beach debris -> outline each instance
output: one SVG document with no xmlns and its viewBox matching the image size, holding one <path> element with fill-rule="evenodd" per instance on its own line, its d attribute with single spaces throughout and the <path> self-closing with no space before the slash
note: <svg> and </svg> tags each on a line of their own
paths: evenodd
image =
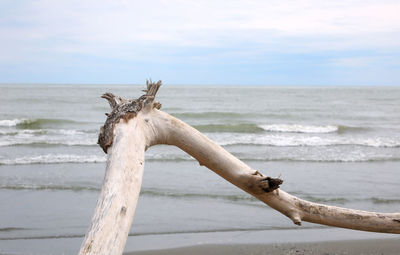
<svg viewBox="0 0 400 255">
<path fill-rule="evenodd" d="M 90 226 L 81 247 L 79 254 L 113 255 L 122 254 L 131 226 L 140 192 L 144 168 L 145 152 L 149 147 L 159 144 L 175 145 L 190 155 L 203 165 L 234 185 L 290 218 L 295 224 L 300 226 L 303 221 L 331 226 L 367 231 L 400 234 L 400 213 L 384 213 L 370 212 L 337 207 L 310 202 L 291 195 L 280 189 L 283 179 L 265 176 L 257 170 L 253 169 L 194 128 L 169 114 L 160 110 L 161 106 L 159 102 L 154 101 L 157 92 L 161 85 L 161 81 L 155 82 L 146 81 L 147 86 L 146 93 L 137 99 L 125 99 L 116 96 L 111 93 L 105 93 L 102 97 L 108 101 L 111 108 L 104 125 L 100 131 L 98 142 L 108 157 L 105 176 L 102 188 Z"/>
</svg>

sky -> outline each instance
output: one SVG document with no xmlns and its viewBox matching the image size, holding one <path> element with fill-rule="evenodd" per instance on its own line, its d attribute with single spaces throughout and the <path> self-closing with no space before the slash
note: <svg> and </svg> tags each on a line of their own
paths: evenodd
<svg viewBox="0 0 400 255">
<path fill-rule="evenodd" d="M 108 0 L 0 0 L 0 83 L 102 83 L 117 84 L 144 83 L 148 77 L 168 84 L 247 85 L 351 85 L 400 86 L 400 0 L 337 0 L 333 1 L 323 0 L 203 0 L 148 0 L 144 1 Z"/>
</svg>

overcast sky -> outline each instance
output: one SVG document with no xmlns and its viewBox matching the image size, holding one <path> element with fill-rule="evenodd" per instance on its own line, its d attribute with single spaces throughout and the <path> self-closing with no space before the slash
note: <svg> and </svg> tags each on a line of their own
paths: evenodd
<svg viewBox="0 0 400 255">
<path fill-rule="evenodd" d="M 400 85 L 400 1 L 316 0 L 261 0 L 203 1 L 199 0 L 143 1 L 113 0 L 41 0 L 37 1 L 11 0 L 0 0 L 0 83 L 144 83 L 146 78 L 160 79 L 170 84 L 301 85 Z"/>
</svg>

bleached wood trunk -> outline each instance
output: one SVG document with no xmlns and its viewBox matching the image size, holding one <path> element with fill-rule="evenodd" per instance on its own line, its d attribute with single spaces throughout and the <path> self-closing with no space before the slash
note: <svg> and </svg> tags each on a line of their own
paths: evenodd
<svg viewBox="0 0 400 255">
<path fill-rule="evenodd" d="M 138 122 L 139 119 L 133 118 L 127 123 L 121 123 L 115 126 L 114 133 L 114 144 L 108 151 L 108 155 L 107 166 L 103 186 L 97 204 L 90 229 L 85 238 L 84 244 L 81 249 L 80 254 L 122 254 L 129 233 L 141 187 L 144 164 L 145 141 Z"/>
<path fill-rule="evenodd" d="M 148 147 L 158 144 L 165 144 L 177 146 L 195 158 L 199 162 L 239 188 L 252 195 L 290 218 L 295 224 L 300 225 L 304 221 L 338 227 L 369 231 L 400 234 L 400 213 L 382 213 L 361 211 L 319 204 L 306 201 L 291 195 L 279 189 L 280 179 L 265 176 L 258 171 L 251 168 L 195 129 L 183 122 L 160 110 L 161 105 L 153 100 L 161 83 L 154 83 L 149 82 L 145 95 L 136 100 L 127 100 L 118 98 L 111 94 L 103 95 L 109 101 L 112 111 L 100 133 L 99 142 L 105 152 L 109 154 L 105 178 L 103 186 L 91 225 L 83 243 L 79 254 L 122 254 L 130 227 L 132 222 L 140 190 L 144 163 L 144 152 Z"/>
</svg>

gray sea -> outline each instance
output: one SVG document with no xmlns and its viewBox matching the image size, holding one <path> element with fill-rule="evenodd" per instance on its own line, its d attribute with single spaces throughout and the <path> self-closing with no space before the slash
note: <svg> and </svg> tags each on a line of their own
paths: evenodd
<svg viewBox="0 0 400 255">
<path fill-rule="evenodd" d="M 158 95 L 163 110 L 195 127 L 253 168 L 267 175 L 280 176 L 284 181 L 282 190 L 311 201 L 365 210 L 400 212 L 400 87 L 265 87 L 203 86 L 171 86 L 167 84 L 162 86 Z M 12 85 L 2 84 L 0 88 L 0 254 L 73 254 L 77 252 L 89 224 L 101 187 L 105 169 L 106 156 L 96 143 L 99 129 L 105 120 L 104 113 L 109 111 L 108 103 L 99 96 L 108 91 L 125 98 L 138 98 L 145 85 Z M 140 197 L 128 244 L 138 238 L 179 235 L 183 238 L 200 233 L 213 237 L 213 233 L 246 233 L 250 231 L 272 231 L 300 229 L 288 219 L 225 181 L 178 149 L 170 146 L 154 146 L 146 152 L 145 173 Z M 304 224 L 301 229 L 327 229 L 315 224 Z"/>
</svg>

